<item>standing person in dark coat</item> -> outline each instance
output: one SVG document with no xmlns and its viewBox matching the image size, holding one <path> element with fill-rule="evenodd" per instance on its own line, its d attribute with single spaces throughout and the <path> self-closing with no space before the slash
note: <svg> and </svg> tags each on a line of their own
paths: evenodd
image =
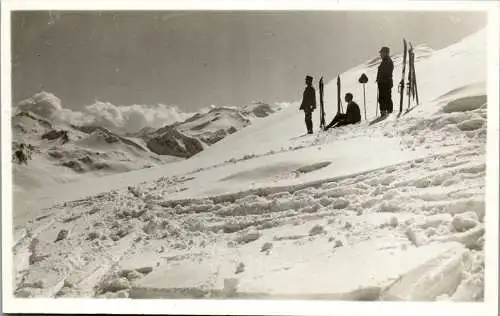
<svg viewBox="0 0 500 316">
<path fill-rule="evenodd" d="M 393 112 L 393 104 L 392 99 L 391 92 L 393 85 L 393 78 L 392 78 L 394 66 L 393 67 L 393 62 L 389 55 L 389 47 L 382 47 L 379 52 L 382 59 L 381 63 L 378 68 L 377 78 L 378 90 L 378 94 L 379 96 L 378 101 L 380 105 L 381 116 L 389 115 L 388 114 Z"/>
<path fill-rule="evenodd" d="M 310 76 L 306 76 L 305 81 L 306 85 L 307 85 L 304 91 L 303 96 L 302 102 L 299 110 L 303 110 L 305 114 L 305 121 L 308 133 L 309 134 L 313 134 L 313 130 L 312 113 L 316 108 L 316 99 L 315 90 L 312 85 L 313 78 Z"/>
<path fill-rule="evenodd" d="M 338 127 L 351 124 L 355 124 L 361 121 L 360 107 L 353 101 L 353 95 L 350 93 L 346 93 L 345 98 L 346 103 L 347 101 L 347 108 L 345 114 L 339 113 L 336 115 L 329 125 L 325 127 L 325 131 L 332 127 Z"/>
</svg>

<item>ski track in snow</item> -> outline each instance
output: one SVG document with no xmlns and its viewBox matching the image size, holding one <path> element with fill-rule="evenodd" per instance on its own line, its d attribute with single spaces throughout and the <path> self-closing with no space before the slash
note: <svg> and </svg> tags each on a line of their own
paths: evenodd
<svg viewBox="0 0 500 316">
<path fill-rule="evenodd" d="M 467 250 L 461 262 L 462 269 L 452 290 L 445 299 L 482 300 L 484 257 L 482 250 L 483 236 L 486 122 L 485 107 L 471 111 L 439 114 L 425 118 L 411 118 L 385 121 L 370 127 L 360 125 L 334 130 L 298 140 L 298 147 L 318 146 L 341 139 L 379 133 L 385 137 L 398 137 L 406 151 L 421 146 L 428 148 L 450 147 L 456 151 L 446 154 L 438 154 L 323 183 L 274 189 L 261 188 L 256 191 L 171 201 L 165 198 L 169 193 L 183 191 L 183 184 L 193 179 L 199 170 L 182 177 L 161 177 L 154 181 L 54 206 L 50 213 L 37 217 L 16 233 L 14 250 L 16 297 L 60 297 L 67 296 L 108 297 L 129 297 L 133 283 L 160 267 L 210 258 L 217 258 L 238 266 L 237 276 L 256 265 L 261 266 L 252 256 L 266 256 L 272 259 L 275 248 L 302 248 L 320 242 L 324 251 L 355 245 L 374 238 L 389 237 L 397 243 L 386 246 L 401 251 L 425 245 L 453 241 L 463 244 Z M 381 299 L 380 288 L 360 288 L 355 294 L 347 294 L 343 297 L 361 299 Z M 268 267 L 274 271 L 285 270 L 302 261 L 276 258 Z M 263 275 L 273 272 L 261 267 Z M 258 156 L 250 156 L 240 160 L 254 159 Z"/>
</svg>

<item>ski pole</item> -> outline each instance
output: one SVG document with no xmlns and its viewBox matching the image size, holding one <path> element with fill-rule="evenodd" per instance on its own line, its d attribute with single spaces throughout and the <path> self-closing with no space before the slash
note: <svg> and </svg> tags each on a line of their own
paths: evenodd
<svg viewBox="0 0 500 316">
<path fill-rule="evenodd" d="M 363 82 L 363 88 L 364 104 L 364 109 L 365 117 L 365 121 L 367 120 L 366 107 L 366 96 L 365 89 L 365 85 Z"/>
<path fill-rule="evenodd" d="M 365 89 L 365 85 L 363 82 L 363 105 L 365 108 L 365 122 L 366 120 L 366 94 Z"/>
</svg>

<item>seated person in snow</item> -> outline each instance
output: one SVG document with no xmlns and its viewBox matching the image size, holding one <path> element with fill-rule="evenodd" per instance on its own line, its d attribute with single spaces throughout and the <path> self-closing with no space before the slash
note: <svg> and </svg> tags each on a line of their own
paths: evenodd
<svg viewBox="0 0 500 316">
<path fill-rule="evenodd" d="M 345 114 L 339 113 L 333 119 L 328 126 L 325 127 L 325 131 L 333 127 L 333 128 L 346 125 L 353 124 L 360 122 L 361 118 L 359 106 L 353 101 L 353 95 L 350 93 L 346 93 L 345 98 L 346 103 L 347 101 L 347 108 Z"/>
</svg>

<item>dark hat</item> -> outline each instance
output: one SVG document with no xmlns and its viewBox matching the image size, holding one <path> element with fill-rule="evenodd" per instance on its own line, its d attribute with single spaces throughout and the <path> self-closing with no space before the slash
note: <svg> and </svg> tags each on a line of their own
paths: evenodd
<svg viewBox="0 0 500 316">
<path fill-rule="evenodd" d="M 389 53 L 390 49 L 389 51 L 389 48 L 384 46 L 384 47 L 381 48 L 379 52 L 382 52 Z"/>
<path fill-rule="evenodd" d="M 313 80 L 313 77 L 312 77 L 308 75 L 307 75 L 305 79 L 308 80 Z"/>
</svg>

